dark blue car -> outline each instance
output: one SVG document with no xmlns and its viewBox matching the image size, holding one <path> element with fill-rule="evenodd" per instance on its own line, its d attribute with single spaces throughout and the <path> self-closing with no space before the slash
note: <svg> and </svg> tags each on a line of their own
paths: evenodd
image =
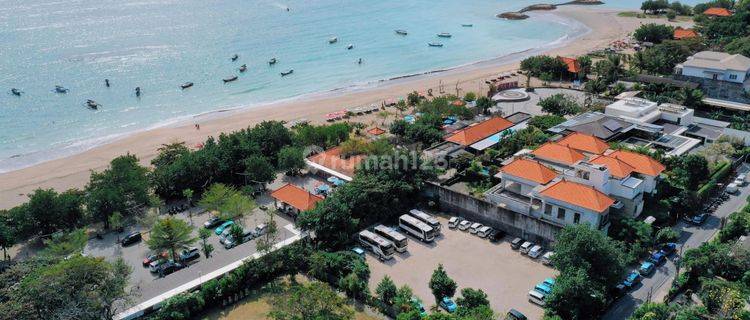
<svg viewBox="0 0 750 320">
<path fill-rule="evenodd" d="M 708 214 L 706 213 L 702 213 L 700 214 L 695 216 L 691 219 L 691 223 L 695 225 L 700 225 L 704 223 L 708 217 Z"/>
<path fill-rule="evenodd" d="M 666 256 L 663 252 L 659 251 L 652 253 L 652 254 L 649 259 L 649 263 L 650 262 L 656 265 L 659 265 L 665 262 L 666 260 Z"/>
<path fill-rule="evenodd" d="M 660 252 L 661 252 L 666 256 L 668 256 L 676 252 L 677 244 L 675 243 L 666 243 L 661 247 Z"/>
</svg>

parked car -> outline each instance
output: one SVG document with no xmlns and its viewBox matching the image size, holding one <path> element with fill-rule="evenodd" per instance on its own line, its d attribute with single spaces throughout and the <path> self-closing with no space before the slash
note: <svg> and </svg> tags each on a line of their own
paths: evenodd
<svg viewBox="0 0 750 320">
<path fill-rule="evenodd" d="M 181 262 L 187 262 L 195 260 L 199 258 L 199 256 L 200 258 L 199 249 L 195 247 L 191 247 L 189 248 L 184 250 L 180 253 L 179 257 Z"/>
<path fill-rule="evenodd" d="M 230 235 L 224 241 L 224 245 L 225 249 L 230 249 L 238 245 L 249 241 L 255 238 L 255 234 L 254 230 L 249 230 L 251 231 L 243 231 L 243 234 L 241 239 L 234 239 L 234 237 Z"/>
<path fill-rule="evenodd" d="M 467 220 L 462 220 L 459 224 L 458 229 L 462 231 L 465 231 L 469 229 L 472 224 L 472 222 Z"/>
<path fill-rule="evenodd" d="M 668 243 L 667 243 L 661 246 L 660 251 L 661 252 L 666 256 L 668 256 L 676 252 L 677 244 L 675 243 L 670 243 L 672 242 Z"/>
<path fill-rule="evenodd" d="M 540 292 L 536 290 L 532 290 L 528 292 L 528 300 L 531 302 L 540 306 L 544 306 L 545 302 L 546 294 Z"/>
<path fill-rule="evenodd" d="M 632 288 L 641 281 L 642 277 L 641 276 L 638 272 L 634 271 L 631 271 L 626 278 L 623 282 L 623 283 L 628 289 Z"/>
<path fill-rule="evenodd" d="M 175 272 L 185 267 L 184 266 L 184 265 L 179 263 L 171 262 L 173 261 L 169 261 L 159 266 L 161 276 L 165 276 Z"/>
<path fill-rule="evenodd" d="M 653 252 L 648 261 L 655 264 L 655 265 L 659 265 L 665 262 L 666 260 L 666 255 L 660 251 L 656 251 L 658 252 Z"/>
<path fill-rule="evenodd" d="M 441 308 L 450 313 L 452 313 L 456 311 L 457 306 L 455 302 L 449 297 L 443 297 L 439 304 Z"/>
<path fill-rule="evenodd" d="M 551 265 L 552 261 L 552 257 L 554 256 L 554 252 L 550 251 L 549 251 L 542 256 L 541 260 L 544 265 Z"/>
<path fill-rule="evenodd" d="M 691 223 L 695 225 L 700 225 L 704 223 L 707 219 L 709 215 L 706 213 L 701 213 L 701 214 L 694 216 L 691 219 Z"/>
<path fill-rule="evenodd" d="M 472 234 L 476 234 L 481 227 L 482 229 L 483 225 L 480 223 L 474 223 L 472 224 L 471 225 L 469 231 Z"/>
<path fill-rule="evenodd" d="M 149 270 L 151 273 L 155 273 L 159 271 L 160 267 L 160 265 L 169 261 L 171 260 L 161 259 L 160 259 L 158 260 L 152 261 L 149 265 Z"/>
<path fill-rule="evenodd" d="M 489 241 L 494 243 L 498 242 L 504 238 L 505 234 L 505 232 L 501 230 L 493 230 L 489 236 L 488 237 Z"/>
<path fill-rule="evenodd" d="M 538 283 L 534 288 L 534 290 L 539 292 L 545 295 L 547 295 L 551 294 L 552 290 L 552 288 L 543 283 Z"/>
<path fill-rule="evenodd" d="M 518 250 L 520 247 L 523 242 L 524 244 L 524 240 L 521 238 L 517 238 L 519 237 L 515 238 L 511 241 L 511 248 L 514 250 Z"/>
<path fill-rule="evenodd" d="M 487 226 L 482 226 L 482 227 L 478 229 L 476 235 L 481 238 L 485 238 L 492 232 L 492 228 Z"/>
<path fill-rule="evenodd" d="M 738 193 L 739 189 L 738 185 L 734 182 L 729 184 L 728 184 L 725 189 L 727 193 L 732 194 Z"/>
<path fill-rule="evenodd" d="M 526 241 L 520 247 L 519 251 L 523 254 L 527 254 L 529 251 L 534 245 L 532 242 Z"/>
<path fill-rule="evenodd" d="M 222 244 L 229 238 L 231 237 L 231 228 L 226 228 L 219 236 L 219 242 Z"/>
<path fill-rule="evenodd" d="M 142 240 L 142 236 L 140 232 L 132 232 L 127 235 L 121 240 L 121 245 L 124 246 L 128 246 L 136 243 Z"/>
<path fill-rule="evenodd" d="M 257 226 L 256 226 L 253 232 L 256 238 L 261 236 L 267 233 L 268 229 L 267 225 L 265 224 L 261 224 Z"/>
<path fill-rule="evenodd" d="M 152 254 L 145 258 L 144 259 L 142 263 L 144 267 L 148 267 L 150 263 L 161 259 L 166 259 L 168 258 L 168 254 L 167 252 L 163 252 L 160 254 Z"/>
<path fill-rule="evenodd" d="M 625 285 L 624 283 L 621 283 L 617 285 L 610 291 L 613 300 L 619 299 L 620 297 L 624 296 L 628 289 Z"/>
<path fill-rule="evenodd" d="M 529 250 L 528 255 L 530 257 L 534 259 L 538 258 L 543 252 L 543 248 L 541 246 L 537 245 L 535 245 Z"/>
<path fill-rule="evenodd" d="M 214 228 L 223 223 L 223 220 L 218 217 L 211 217 L 213 218 L 209 218 L 205 223 L 204 221 L 204 227 L 208 229 Z"/>
<path fill-rule="evenodd" d="M 655 268 L 655 265 L 651 262 L 643 262 L 639 268 L 638 271 L 642 276 L 647 276 L 654 272 Z"/>
<path fill-rule="evenodd" d="M 527 320 L 527 318 L 525 315 L 518 311 L 514 309 L 510 309 L 503 320 Z"/>
<path fill-rule="evenodd" d="M 414 308 L 420 312 L 420 316 L 422 317 L 426 317 L 427 315 L 426 309 L 424 307 L 423 303 L 417 297 L 413 296 L 412 295 L 411 302 Z"/>
<path fill-rule="evenodd" d="M 365 257 L 365 250 L 360 247 L 355 247 L 352 249 L 352 253 L 353 252 L 359 256 L 364 259 Z"/>
<path fill-rule="evenodd" d="M 235 223 L 232 221 L 227 221 L 223 223 L 220 226 L 215 229 L 215 234 L 217 235 L 221 235 L 224 231 L 229 229 Z"/>
<path fill-rule="evenodd" d="M 462 220 L 458 217 L 451 217 L 448 222 L 448 225 L 449 229 L 456 229 L 461 221 Z"/>
<path fill-rule="evenodd" d="M 543 283 L 551 288 L 553 288 L 556 282 L 554 278 L 545 278 L 545 281 L 544 279 Z"/>
<path fill-rule="evenodd" d="M 739 187 L 740 187 L 744 186 L 745 182 L 746 182 L 744 178 L 737 177 L 733 182 L 733 183 Z"/>
</svg>

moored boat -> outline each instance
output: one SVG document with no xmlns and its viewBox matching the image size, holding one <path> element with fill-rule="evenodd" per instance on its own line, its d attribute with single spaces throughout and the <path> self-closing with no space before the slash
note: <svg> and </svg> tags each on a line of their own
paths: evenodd
<svg viewBox="0 0 750 320">
<path fill-rule="evenodd" d="M 329 44 L 332 44 L 337 42 L 338 41 L 337 37 L 333 37 L 328 40 Z"/>
<path fill-rule="evenodd" d="M 434 47 L 443 47 L 443 44 L 442 43 L 438 43 L 432 42 L 427 44 L 429 45 L 427 46 Z"/>
<path fill-rule="evenodd" d="M 349 44 L 348 46 L 347 44 L 347 50 L 350 50 L 354 48 L 354 45 L 353 44 Z"/>
<path fill-rule="evenodd" d="M 473 24 L 462 24 L 462 27 L 473 27 Z"/>
<path fill-rule="evenodd" d="M 437 34 L 438 37 L 446 38 L 450 38 L 453 36 L 450 33 L 444 32 L 442 33 Z"/>
<path fill-rule="evenodd" d="M 245 72 L 247 69 L 247 67 L 244 63 L 241 67 L 240 65 L 239 72 Z"/>
<path fill-rule="evenodd" d="M 86 106 L 91 109 L 96 110 L 99 108 L 100 104 L 93 100 L 89 99 L 86 102 Z"/>
<path fill-rule="evenodd" d="M 181 89 L 186 89 L 192 87 L 194 85 L 193 82 L 187 82 L 180 85 Z"/>
<path fill-rule="evenodd" d="M 288 69 L 290 70 L 284 71 L 280 73 L 282 77 L 285 76 L 292 74 L 294 70 L 292 69 Z"/>
<path fill-rule="evenodd" d="M 277 63 L 277 59 L 275 58 L 271 58 L 273 59 L 270 59 L 268 63 L 270 64 L 268 65 L 272 65 Z"/>
<path fill-rule="evenodd" d="M 66 88 L 59 85 L 56 85 L 54 90 L 58 93 L 66 93 L 70 90 Z"/>
<path fill-rule="evenodd" d="M 231 61 L 236 61 L 238 59 L 238 55 L 236 54 L 235 54 L 231 57 Z"/>
<path fill-rule="evenodd" d="M 395 30 L 395 33 L 399 35 L 406 35 L 409 33 L 405 30 L 404 30 L 398 29 L 400 30 Z"/>
<path fill-rule="evenodd" d="M 19 90 L 15 88 L 12 88 L 11 90 L 11 94 L 12 94 L 16 96 L 21 96 L 22 92 Z"/>
<path fill-rule="evenodd" d="M 223 79 L 223 82 L 226 83 L 234 81 L 238 79 L 238 76 L 234 75 Z"/>
</svg>

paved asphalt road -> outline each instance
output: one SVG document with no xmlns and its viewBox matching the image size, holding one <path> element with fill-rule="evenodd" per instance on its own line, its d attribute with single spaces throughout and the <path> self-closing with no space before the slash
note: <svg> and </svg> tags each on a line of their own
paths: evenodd
<svg viewBox="0 0 750 320">
<path fill-rule="evenodd" d="M 681 221 L 674 228 L 681 231 L 681 236 L 679 243 L 678 254 L 673 255 L 666 263 L 662 265 L 649 277 L 644 278 L 641 284 L 637 286 L 635 290 L 616 301 L 601 319 L 608 320 L 614 320 L 627 319 L 639 305 L 649 300 L 650 297 L 663 297 L 669 289 L 676 272 L 674 261 L 678 255 L 688 249 L 698 247 L 709 239 L 720 229 L 721 219 L 744 207 L 750 194 L 750 183 L 740 189 L 740 193 L 733 195 L 721 205 L 717 209 L 702 225 L 697 226 Z M 750 170 L 750 166 L 743 164 L 738 171 L 746 173 Z"/>
</svg>

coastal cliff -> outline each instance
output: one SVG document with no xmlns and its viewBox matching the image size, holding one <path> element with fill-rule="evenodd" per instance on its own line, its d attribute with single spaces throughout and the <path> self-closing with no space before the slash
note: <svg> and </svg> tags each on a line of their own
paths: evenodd
<svg viewBox="0 0 750 320">
<path fill-rule="evenodd" d="M 599 0 L 575 0 L 559 4 L 536 4 L 525 7 L 518 11 L 501 13 L 496 15 L 496 17 L 511 20 L 520 20 L 527 19 L 529 16 L 523 13 L 531 11 L 547 11 L 556 9 L 558 6 L 567 5 L 597 5 L 605 3 Z"/>
</svg>

